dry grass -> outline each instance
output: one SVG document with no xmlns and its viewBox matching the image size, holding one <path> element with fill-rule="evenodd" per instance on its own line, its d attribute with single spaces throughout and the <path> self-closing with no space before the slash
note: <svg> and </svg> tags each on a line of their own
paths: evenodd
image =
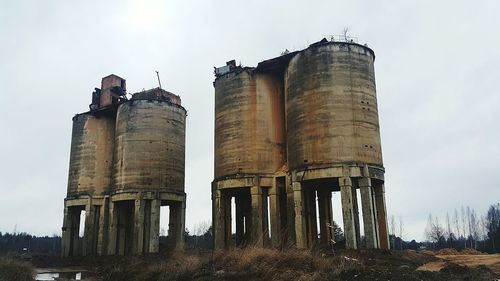
<svg viewBox="0 0 500 281">
<path fill-rule="evenodd" d="M 15 280 L 18 281 L 30 281 L 34 280 L 33 275 L 34 277 L 34 271 L 31 265 L 27 263 L 11 259 L 5 258 L 0 258 L 0 281 L 11 281 Z"/>
<path fill-rule="evenodd" d="M 199 257 L 195 256 L 190 256 L 182 254 L 176 254 L 164 260 L 157 260 L 153 262 L 150 260 L 137 257 L 115 263 L 110 266 L 104 266 L 98 270 L 103 280 L 111 280 L 149 281 L 184 280 L 191 280 L 194 275 L 198 272 L 200 272 L 202 263 Z"/>
<path fill-rule="evenodd" d="M 99 276 L 102 276 L 104 281 L 127 280 L 133 281 L 146 280 L 156 281 L 177 280 L 276 280 L 295 280 L 299 281 L 320 280 L 343 280 L 347 277 L 355 276 L 358 269 L 363 266 L 358 261 L 341 257 L 321 257 L 306 251 L 291 250 L 282 252 L 276 250 L 256 248 L 247 248 L 228 251 L 220 251 L 200 255 L 176 254 L 161 260 L 155 260 L 136 258 L 118 261 L 110 265 L 104 266 L 99 269 Z"/>
<path fill-rule="evenodd" d="M 361 267 L 361 264 L 354 260 L 341 257 L 323 257 L 314 255 L 307 251 L 291 250 L 282 252 L 270 249 L 254 248 L 247 248 L 243 249 L 237 249 L 227 252 L 217 252 L 214 257 L 214 261 L 213 265 L 216 272 L 220 272 L 224 275 L 243 275 L 249 279 L 271 280 L 324 280 L 352 273 Z"/>
</svg>

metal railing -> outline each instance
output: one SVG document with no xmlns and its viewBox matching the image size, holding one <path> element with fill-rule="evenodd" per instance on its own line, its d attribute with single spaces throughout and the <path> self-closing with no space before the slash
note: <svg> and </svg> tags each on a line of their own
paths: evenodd
<svg viewBox="0 0 500 281">
<path fill-rule="evenodd" d="M 330 35 L 326 38 L 329 38 L 330 41 L 335 42 L 343 42 L 354 43 L 358 43 L 358 38 L 356 37 L 351 36 L 347 35 Z"/>
</svg>

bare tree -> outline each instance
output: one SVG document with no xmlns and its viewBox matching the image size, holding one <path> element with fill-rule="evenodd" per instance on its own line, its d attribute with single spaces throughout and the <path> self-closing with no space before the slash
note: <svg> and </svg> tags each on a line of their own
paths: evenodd
<svg viewBox="0 0 500 281">
<path fill-rule="evenodd" d="M 466 214 L 464 206 L 461 206 L 461 222 L 462 232 L 464 239 L 464 247 L 467 247 L 467 236 L 468 238 L 467 229 L 467 223 Z"/>
<path fill-rule="evenodd" d="M 345 41 L 348 41 L 347 37 L 348 38 L 349 27 L 344 27 L 343 31 L 342 31 L 344 38 Z"/>
<path fill-rule="evenodd" d="M 434 217 L 430 214 L 428 219 L 428 223 L 425 231 L 425 235 L 428 240 L 437 244 L 441 244 L 445 238 L 445 231 L 442 226 L 441 226 L 437 217 L 432 218 Z"/>
<path fill-rule="evenodd" d="M 497 204 L 491 205 L 488 210 L 486 215 L 486 219 L 487 234 L 490 241 L 491 239 L 491 243 L 493 251 L 500 251 L 500 205 L 498 202 Z"/>
<path fill-rule="evenodd" d="M 447 211 L 446 216 L 446 225 L 447 229 L 446 230 L 448 238 L 449 246 L 452 247 L 453 247 L 454 242 L 453 244 L 454 237 L 453 232 L 451 226 L 449 214 Z"/>
<path fill-rule="evenodd" d="M 455 207 L 453 221 L 455 228 L 458 240 L 461 237 L 460 226 L 459 218 L 457 209 Z"/>
<path fill-rule="evenodd" d="M 399 230 L 400 246 L 401 251 L 403 248 L 403 243 L 404 229 L 404 225 L 403 220 L 401 214 L 399 217 Z"/>
<path fill-rule="evenodd" d="M 391 214 L 389 222 L 390 230 L 391 233 L 389 234 L 392 234 L 392 242 L 391 240 L 392 247 L 390 248 L 394 249 L 395 247 L 395 237 L 396 233 L 395 232 L 396 227 L 395 224 L 395 216 Z"/>
</svg>

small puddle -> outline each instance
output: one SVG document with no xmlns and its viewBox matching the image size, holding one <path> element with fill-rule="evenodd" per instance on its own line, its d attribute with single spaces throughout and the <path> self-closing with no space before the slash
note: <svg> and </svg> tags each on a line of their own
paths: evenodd
<svg viewBox="0 0 500 281">
<path fill-rule="evenodd" d="M 35 277 L 35 280 L 45 281 L 49 281 L 53 280 L 57 281 L 58 280 L 84 280 L 86 279 L 82 279 L 82 272 L 40 272 L 42 273 L 38 273 Z"/>
</svg>

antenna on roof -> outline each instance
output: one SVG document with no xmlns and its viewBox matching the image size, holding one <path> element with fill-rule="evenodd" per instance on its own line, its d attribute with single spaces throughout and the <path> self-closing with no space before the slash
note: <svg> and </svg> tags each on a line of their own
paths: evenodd
<svg viewBox="0 0 500 281">
<path fill-rule="evenodd" d="M 162 89 L 160 80 L 159 73 L 157 70 L 156 72 L 159 85 L 159 88 Z"/>
</svg>

